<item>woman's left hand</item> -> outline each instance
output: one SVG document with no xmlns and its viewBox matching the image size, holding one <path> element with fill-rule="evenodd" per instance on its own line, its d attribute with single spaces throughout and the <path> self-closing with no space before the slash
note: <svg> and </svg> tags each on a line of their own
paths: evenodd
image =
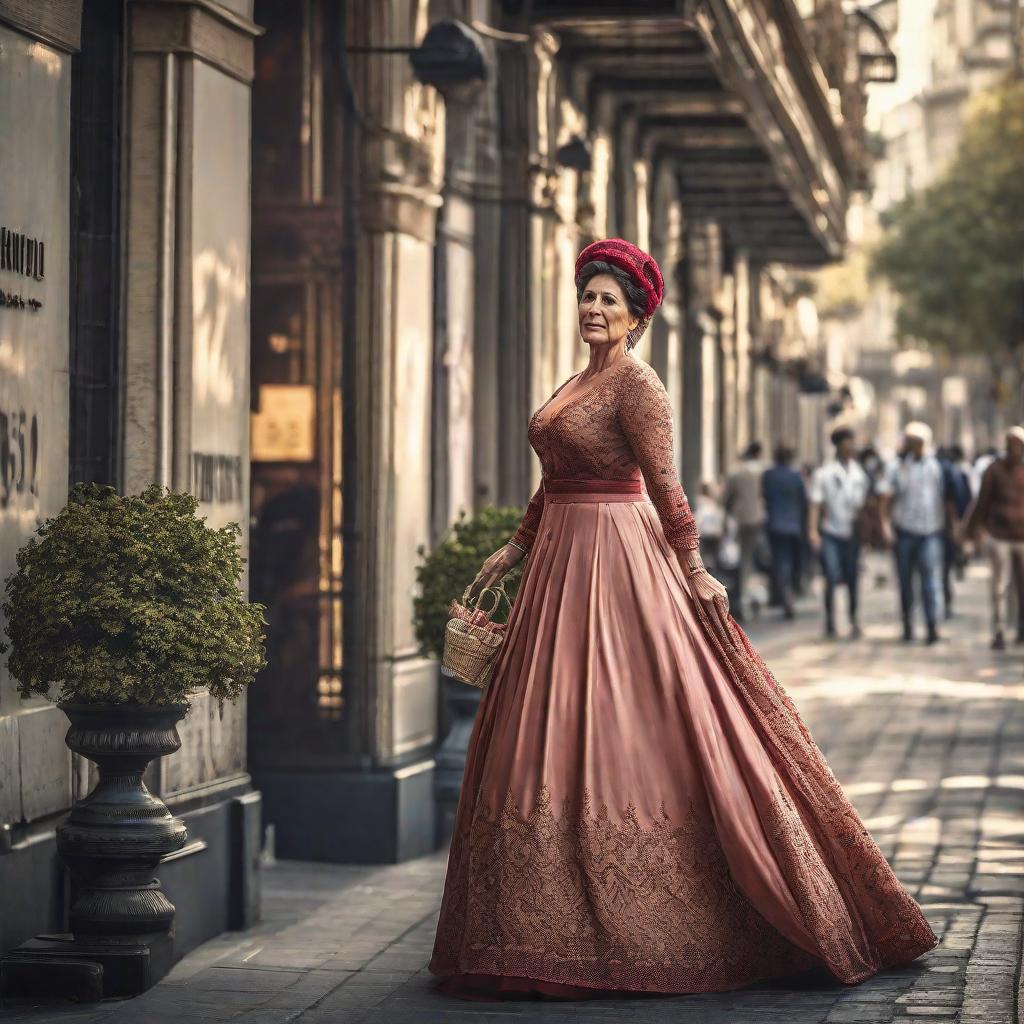
<svg viewBox="0 0 1024 1024">
<path fill-rule="evenodd" d="M 729 602 L 727 589 L 722 583 L 708 572 L 696 550 L 680 557 L 680 562 L 692 595 L 702 605 L 709 616 L 720 628 L 724 632 L 728 632 L 729 610 Z"/>
</svg>

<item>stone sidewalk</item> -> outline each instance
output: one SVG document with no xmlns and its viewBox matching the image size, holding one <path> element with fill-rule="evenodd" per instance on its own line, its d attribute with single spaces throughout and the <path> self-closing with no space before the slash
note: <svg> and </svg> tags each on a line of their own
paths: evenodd
<svg viewBox="0 0 1024 1024">
<path fill-rule="evenodd" d="M 886 972 L 852 989 L 825 979 L 799 986 L 788 980 L 723 994 L 567 1003 L 543 1002 L 466 1003 L 434 994 L 426 970 L 444 875 L 445 853 L 390 868 L 351 867 L 281 862 L 265 871 L 264 921 L 250 932 L 223 935 L 186 957 L 161 984 L 135 1000 L 79 1007 L 12 1002 L 0 1009 L 0 1020 L 14 1024 L 186 1024 L 233 1021 L 249 1024 L 456 1024 L 583 1021 L 692 1022 L 719 1024 L 910 1021 L 1016 1024 L 1024 879 L 1024 647 L 997 654 L 986 649 L 986 570 L 974 566 L 960 591 L 959 614 L 936 647 L 900 643 L 893 585 L 867 592 L 864 639 L 823 642 L 816 605 L 806 601 L 796 622 L 782 624 L 769 612 L 750 631 L 804 715 L 834 770 L 901 878 L 922 904 L 942 944 L 914 966 Z"/>
</svg>

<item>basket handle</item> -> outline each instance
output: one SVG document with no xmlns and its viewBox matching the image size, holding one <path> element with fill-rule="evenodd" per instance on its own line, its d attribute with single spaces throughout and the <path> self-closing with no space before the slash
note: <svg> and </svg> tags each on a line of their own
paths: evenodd
<svg viewBox="0 0 1024 1024">
<path fill-rule="evenodd" d="M 503 597 L 511 613 L 512 603 L 504 587 L 504 581 L 500 580 L 495 586 L 481 590 L 474 605 L 469 597 L 469 593 L 472 583 L 467 587 L 463 595 L 463 603 L 468 607 L 475 607 L 489 617 L 496 613 Z M 481 608 L 482 597 L 488 593 L 496 594 L 495 603 L 489 611 Z"/>
</svg>

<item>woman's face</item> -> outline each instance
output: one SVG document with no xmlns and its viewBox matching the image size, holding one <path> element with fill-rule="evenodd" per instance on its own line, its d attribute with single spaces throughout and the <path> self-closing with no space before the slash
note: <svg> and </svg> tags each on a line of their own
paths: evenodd
<svg viewBox="0 0 1024 1024">
<path fill-rule="evenodd" d="M 578 306 L 579 329 L 583 341 L 591 345 L 601 345 L 615 343 L 624 339 L 630 330 L 636 327 L 639 321 L 631 314 L 624 292 L 613 276 L 609 274 L 597 274 L 588 281 L 584 287 Z"/>
</svg>

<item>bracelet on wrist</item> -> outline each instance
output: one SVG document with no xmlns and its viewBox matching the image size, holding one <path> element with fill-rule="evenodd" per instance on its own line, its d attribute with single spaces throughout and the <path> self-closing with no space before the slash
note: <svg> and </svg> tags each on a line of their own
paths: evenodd
<svg viewBox="0 0 1024 1024">
<path fill-rule="evenodd" d="M 525 555 L 528 554 L 528 549 L 524 547 L 520 544 L 510 539 L 508 542 L 509 545 L 515 548 Z"/>
</svg>

